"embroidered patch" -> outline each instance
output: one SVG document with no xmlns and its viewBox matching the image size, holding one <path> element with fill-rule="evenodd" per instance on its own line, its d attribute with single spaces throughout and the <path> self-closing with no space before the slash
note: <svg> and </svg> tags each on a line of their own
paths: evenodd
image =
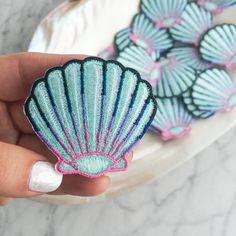
<svg viewBox="0 0 236 236">
<path fill-rule="evenodd" d="M 143 14 L 140 13 L 135 16 L 132 24 L 131 27 L 125 29 L 117 33 L 115 37 L 115 43 L 117 47 L 120 51 L 124 49 L 131 44 L 133 44 L 139 46 L 143 48 L 150 54 L 157 52 L 161 52 L 166 50 L 172 47 L 173 45 L 173 41 L 169 33 L 166 29 L 157 29 L 153 23 Z"/>
<path fill-rule="evenodd" d="M 201 110 L 194 104 L 192 96 L 192 89 L 190 89 L 182 95 L 184 104 L 186 108 L 194 118 L 200 118 L 205 119 L 210 117 L 214 115 L 215 113 L 216 112 L 209 111 L 205 111 Z"/>
<path fill-rule="evenodd" d="M 224 70 L 216 68 L 212 68 L 205 71 L 198 75 L 195 83 L 192 88 L 192 92 L 191 97 L 192 95 L 193 103 L 199 108 L 197 109 L 201 111 L 214 112 L 212 113 L 219 112 L 229 112 L 232 108 L 236 106 L 236 85 L 235 83 L 228 73 Z"/>
<path fill-rule="evenodd" d="M 193 44 L 197 46 L 201 37 L 212 25 L 212 14 L 204 9 L 198 6 L 196 3 L 192 2 L 192 3 L 188 4 L 184 11 L 182 15 L 182 20 L 180 24 L 175 26 L 170 29 L 170 31 L 174 39 L 181 42 Z"/>
<path fill-rule="evenodd" d="M 209 63 L 201 59 L 198 50 L 194 47 L 187 46 L 183 47 L 179 47 L 171 49 L 167 55 L 176 57 L 176 59 L 185 64 L 189 66 L 198 71 L 201 71 L 210 68 L 212 65 Z"/>
<path fill-rule="evenodd" d="M 158 84 L 154 90 L 154 94 L 158 96 L 159 97 L 167 97 L 167 98 L 179 96 L 188 90 L 193 84 L 196 78 L 196 71 L 192 68 L 184 63 L 179 61 L 174 56 L 170 56 L 168 57 L 164 57 L 160 59 L 159 64 L 160 62 L 161 74 L 160 79 L 158 83 Z"/>
<path fill-rule="evenodd" d="M 156 130 L 164 141 L 176 138 L 179 138 L 187 134 L 191 131 L 192 117 L 189 112 L 187 112 L 185 108 L 181 99 L 177 98 L 169 98 L 171 99 L 165 98 L 163 99 L 157 98 L 158 110 L 152 123 L 150 127 L 151 130 L 155 132 Z"/>
<path fill-rule="evenodd" d="M 35 131 L 39 137 L 53 153 L 57 156 L 58 160 L 56 167 L 58 171 L 64 174 L 70 174 L 77 173 L 91 178 L 99 176 L 111 171 L 119 171 L 127 168 L 127 155 L 142 137 L 148 128 L 155 115 L 156 109 L 156 102 L 152 94 L 150 85 L 146 81 L 142 80 L 137 72 L 131 69 L 124 68 L 120 63 L 113 61 L 105 61 L 98 58 L 90 57 L 82 61 L 76 60 L 70 61 L 63 66 L 50 69 L 43 78 L 35 82 L 30 95 L 25 104 L 25 112 Z"/>
<path fill-rule="evenodd" d="M 197 0 L 198 5 L 202 7 L 206 10 L 213 13 L 214 14 L 218 14 L 222 13 L 225 8 L 232 6 L 236 4 L 236 0 Z"/>
<path fill-rule="evenodd" d="M 144 79 L 150 83 L 153 88 L 154 88 L 158 85 L 157 84 L 160 79 L 160 64 L 157 60 L 157 59 L 159 55 L 151 55 L 144 49 L 140 47 L 133 45 L 130 46 L 125 48 L 123 51 L 119 52 L 119 54 L 117 60 L 123 64 L 128 67 L 133 68 L 139 72 L 141 76 L 142 79 Z"/>
<path fill-rule="evenodd" d="M 141 11 L 144 12 L 149 19 L 153 21 L 157 28 L 169 28 L 174 26 L 175 25 L 180 23 L 182 14 L 186 6 L 188 1 L 186 0 L 142 0 L 141 3 Z"/>
<path fill-rule="evenodd" d="M 200 42 L 200 53 L 203 59 L 212 63 L 218 64 L 219 65 L 224 66 L 229 69 L 235 68 L 236 66 L 236 25 L 230 24 L 222 24 L 216 26 L 211 29 L 205 34 Z"/>
</svg>

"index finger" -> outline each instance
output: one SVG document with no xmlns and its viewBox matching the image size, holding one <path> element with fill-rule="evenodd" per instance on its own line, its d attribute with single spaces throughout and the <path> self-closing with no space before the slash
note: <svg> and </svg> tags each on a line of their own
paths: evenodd
<svg viewBox="0 0 236 236">
<path fill-rule="evenodd" d="M 33 53 L 19 53 L 17 54 L 9 55 L 0 57 L 0 93 L 0 98 L 1 100 L 10 102 L 19 100 L 25 98 L 28 94 L 32 84 L 35 80 L 40 78 L 44 76 L 46 70 L 50 68 L 55 66 L 59 66 L 63 64 L 67 61 L 73 59 L 83 59 L 87 56 L 81 55 L 69 55 L 55 54 Z"/>
</svg>

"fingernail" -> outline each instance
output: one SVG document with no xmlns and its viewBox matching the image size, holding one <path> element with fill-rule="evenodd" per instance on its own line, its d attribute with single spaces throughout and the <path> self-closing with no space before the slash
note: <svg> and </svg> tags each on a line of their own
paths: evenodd
<svg viewBox="0 0 236 236">
<path fill-rule="evenodd" d="M 57 189 L 60 185 L 62 181 L 63 175 L 57 171 L 56 170 L 54 164 L 47 162 L 42 161 L 38 161 L 33 165 L 30 176 L 29 183 L 29 189 L 34 192 L 38 192 L 45 193 L 51 192 Z"/>
</svg>

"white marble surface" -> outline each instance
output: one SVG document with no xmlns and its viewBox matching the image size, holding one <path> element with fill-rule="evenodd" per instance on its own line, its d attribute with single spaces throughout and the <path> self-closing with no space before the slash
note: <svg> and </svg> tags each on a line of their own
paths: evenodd
<svg viewBox="0 0 236 236">
<path fill-rule="evenodd" d="M 105 234 L 115 236 L 143 235 L 150 236 L 236 236 L 236 156 L 236 129 L 234 129 L 193 159 L 182 166 L 156 182 L 132 191 L 114 199 L 99 203 L 81 206 L 58 206 L 24 200 L 16 200 L 4 208 L 0 208 L 0 236 L 7 236 L 42 236 L 78 235 L 87 236 L 94 235 L 101 236 Z M 7 53 L 26 50 L 35 27 L 43 16 L 62 0 L 49 0 L 33 1 L 26 0 L 8 1 L 0 0 L 0 53 Z"/>
<path fill-rule="evenodd" d="M 60 3 L 64 0 L 42 0 L 38 1 L 32 0 L 0 0 L 0 53 L 11 53 L 21 51 L 23 51 L 27 49 L 30 41 L 35 30 L 41 19 L 51 10 Z"/>
<path fill-rule="evenodd" d="M 132 235 L 139 236 L 200 236 L 235 236 L 236 232 L 235 226 L 236 214 L 236 159 L 234 155 L 236 148 L 234 138 L 236 134 L 236 130 L 233 130 L 192 160 L 155 183 L 147 185 L 123 195 L 113 200 L 99 203 L 81 206 L 59 206 L 33 202 L 26 200 L 16 200 L 5 208 L 0 210 L 0 236 L 7 236 L 30 235 L 34 236 L 47 235 L 51 236 L 78 235 L 84 235 L 88 236 L 96 235 L 101 236 L 105 234 L 115 236 L 126 236 Z"/>
</svg>

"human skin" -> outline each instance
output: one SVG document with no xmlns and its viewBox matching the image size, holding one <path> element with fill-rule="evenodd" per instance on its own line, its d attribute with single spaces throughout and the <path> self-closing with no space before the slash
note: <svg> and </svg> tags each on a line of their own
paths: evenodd
<svg viewBox="0 0 236 236">
<path fill-rule="evenodd" d="M 86 57 L 82 55 L 63 55 L 35 53 L 20 53 L 12 55 L 0 56 L 0 205 L 4 205 L 9 202 L 11 198 L 21 198 L 37 196 L 43 193 L 30 191 L 28 186 L 29 178 L 32 166 L 38 161 L 43 161 L 55 163 L 57 159 L 45 146 L 34 133 L 31 126 L 23 113 L 23 105 L 26 98 L 29 94 L 32 84 L 35 80 L 43 76 L 47 69 L 56 66 L 62 65 L 67 61 L 73 59 L 82 59 Z M 91 196 L 103 193 L 108 187 L 110 183 L 110 179 L 107 175 L 92 179 L 77 175 L 67 175 L 63 177 L 62 183 L 58 189 L 49 194 L 62 195 L 66 194 L 80 196 Z M 132 160 L 132 153 L 128 159 Z"/>
</svg>

